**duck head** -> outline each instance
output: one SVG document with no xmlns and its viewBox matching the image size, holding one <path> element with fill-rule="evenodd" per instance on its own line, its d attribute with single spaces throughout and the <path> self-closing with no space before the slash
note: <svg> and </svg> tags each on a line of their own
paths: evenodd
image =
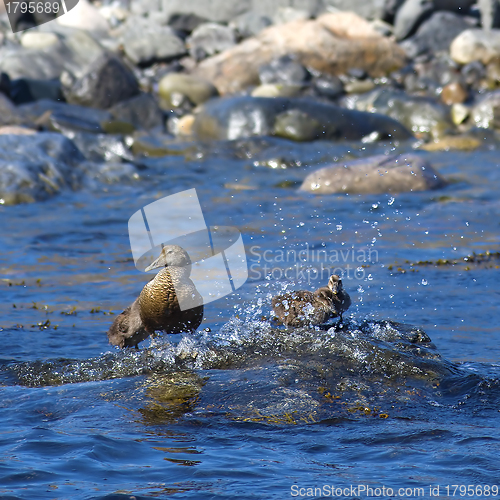
<svg viewBox="0 0 500 500">
<path fill-rule="evenodd" d="M 328 286 L 330 288 L 332 292 L 336 294 L 342 291 L 343 287 L 341 278 L 337 275 L 331 275 L 329 279 Z"/>
<path fill-rule="evenodd" d="M 190 265 L 191 263 L 188 253 L 181 247 L 177 245 L 167 245 L 164 246 L 160 255 L 154 262 L 145 269 L 146 272 L 157 268 L 166 267 L 170 266 L 173 267 L 185 267 Z"/>
</svg>

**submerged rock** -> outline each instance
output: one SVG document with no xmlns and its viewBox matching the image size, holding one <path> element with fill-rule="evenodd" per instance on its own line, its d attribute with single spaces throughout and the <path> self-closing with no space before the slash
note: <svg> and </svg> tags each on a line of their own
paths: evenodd
<svg viewBox="0 0 500 500">
<path fill-rule="evenodd" d="M 419 191 L 444 187 L 448 183 L 425 159 L 412 153 L 404 155 L 394 155 L 390 156 L 380 155 L 361 159 L 350 162 L 324 167 L 308 175 L 303 182 L 300 190 L 318 194 L 347 193 L 362 194 L 390 193 L 412 191 Z"/>
<path fill-rule="evenodd" d="M 339 12 L 337 13 L 325 14 L 314 20 L 295 21 L 284 25 L 270 27 L 262 31 L 257 37 L 248 39 L 231 49 L 205 60 L 196 68 L 195 73 L 211 81 L 222 94 L 239 91 L 250 85 L 259 83 L 259 68 L 277 58 L 287 55 L 293 55 L 298 62 L 317 71 L 332 74 L 341 74 L 353 67 L 359 68 L 374 76 L 382 76 L 404 65 L 406 53 L 391 40 L 382 36 L 365 21 L 351 12 Z"/>
<path fill-rule="evenodd" d="M 388 138 L 399 140 L 411 138 L 411 134 L 404 126 L 392 119 L 375 113 L 363 113 L 308 99 L 270 98 L 256 98 L 243 96 L 239 97 L 215 99 L 206 103 L 197 114 L 193 127 L 194 134 L 202 140 L 233 139 L 263 135 L 273 135 L 300 141 L 305 141 L 317 139 L 358 140 L 374 133 L 381 139 Z"/>
<path fill-rule="evenodd" d="M 135 129 L 141 129 L 150 130 L 156 128 L 164 128 L 164 119 L 163 114 L 156 101 L 152 95 L 146 93 L 142 93 L 138 95 L 123 101 L 116 104 L 108 110 L 115 121 L 120 123 L 129 124 Z"/>
<path fill-rule="evenodd" d="M 64 188 L 77 189 L 81 185 L 83 178 L 81 163 L 85 161 L 84 157 L 72 142 L 60 134 L 50 133 L 40 133 L 32 135 L 0 135 L 0 198 L 3 204 L 13 204 L 47 199 Z"/>
<path fill-rule="evenodd" d="M 471 119 L 476 126 L 482 128 L 500 128 L 500 90 L 484 96 L 474 107 L 471 111 L 470 116 Z"/>
</svg>

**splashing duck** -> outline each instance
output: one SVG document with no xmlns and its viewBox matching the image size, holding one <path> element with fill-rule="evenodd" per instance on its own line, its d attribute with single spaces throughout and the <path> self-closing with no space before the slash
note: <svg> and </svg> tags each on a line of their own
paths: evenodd
<svg viewBox="0 0 500 500">
<path fill-rule="evenodd" d="M 146 284 L 136 300 L 120 314 L 116 318 L 107 333 L 110 344 L 121 347 L 138 347 L 138 343 L 145 339 L 156 331 L 162 331 L 168 334 L 195 331 L 203 320 L 203 305 L 202 298 L 189 276 L 191 271 L 191 262 L 189 256 L 182 247 L 175 245 L 168 245 L 163 248 L 159 258 L 147 267 L 145 271 L 162 268 L 153 279 Z M 196 305 L 194 307 L 181 309 L 179 303 Z"/>
<path fill-rule="evenodd" d="M 342 323 L 342 314 L 351 306 L 351 300 L 349 294 L 343 289 L 342 280 L 338 275 L 331 275 L 327 287 L 320 287 L 315 292 L 300 290 L 277 296 L 272 299 L 272 307 L 277 320 L 287 326 L 291 326 L 295 327 L 309 325 L 320 325 L 325 323 L 328 319 L 339 316 Z"/>
</svg>

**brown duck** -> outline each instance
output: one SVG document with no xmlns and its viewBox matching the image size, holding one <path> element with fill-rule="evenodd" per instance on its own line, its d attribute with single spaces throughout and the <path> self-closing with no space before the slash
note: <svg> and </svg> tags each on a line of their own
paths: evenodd
<svg viewBox="0 0 500 500">
<path fill-rule="evenodd" d="M 162 331 L 168 334 L 195 331 L 201 323 L 203 318 L 203 310 L 202 299 L 190 277 L 191 262 L 187 253 L 178 245 L 168 245 L 163 248 L 159 258 L 148 267 L 146 271 L 157 268 L 163 267 L 153 279 L 145 285 L 139 296 L 131 305 L 118 315 L 107 333 L 110 344 L 122 347 L 137 347 L 140 342 L 156 331 Z M 184 304 L 195 304 L 197 306 L 182 310 L 178 303 Z"/>
<path fill-rule="evenodd" d="M 272 307 L 277 320 L 287 326 L 321 325 L 331 318 L 339 316 L 342 322 L 342 314 L 351 306 L 351 300 L 349 294 L 343 289 L 342 280 L 338 275 L 332 275 L 329 279 L 328 286 L 318 288 L 315 292 L 300 290 L 277 296 L 272 299 Z"/>
</svg>

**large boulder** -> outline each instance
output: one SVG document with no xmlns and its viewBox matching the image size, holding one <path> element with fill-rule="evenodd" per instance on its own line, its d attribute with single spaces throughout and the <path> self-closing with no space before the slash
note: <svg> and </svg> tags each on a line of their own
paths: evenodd
<svg viewBox="0 0 500 500">
<path fill-rule="evenodd" d="M 347 193 L 352 194 L 367 194 L 390 193 L 427 190 L 440 188 L 446 185 L 445 179 L 422 157 L 410 153 L 399 155 L 378 155 L 341 164 L 327 166 L 313 172 L 306 177 L 301 186 L 300 190 L 318 194 Z"/>
<path fill-rule="evenodd" d="M 201 62 L 194 73 L 211 81 L 218 89 L 221 94 L 236 92 L 259 82 L 259 68 L 282 56 L 291 55 L 299 62 L 308 67 L 324 73 L 335 74 L 345 73 L 351 68 L 358 68 L 373 76 L 382 76 L 402 66 L 405 62 L 405 52 L 391 40 L 381 35 L 365 20 L 350 12 L 327 13 L 314 20 L 301 20 L 265 29 L 258 36 L 248 39 L 228 50 Z"/>
<path fill-rule="evenodd" d="M 365 113 L 347 109 L 309 99 L 297 99 L 281 97 L 275 98 L 265 98 L 242 96 L 236 97 L 214 99 L 203 105 L 196 116 L 193 126 L 194 135 L 203 140 L 220 140 L 265 135 L 272 135 L 299 141 L 307 141 L 321 139 L 358 140 L 370 136 L 382 139 L 388 138 L 398 140 L 412 138 L 411 134 L 404 126 L 392 119 L 375 113 Z"/>
</svg>

